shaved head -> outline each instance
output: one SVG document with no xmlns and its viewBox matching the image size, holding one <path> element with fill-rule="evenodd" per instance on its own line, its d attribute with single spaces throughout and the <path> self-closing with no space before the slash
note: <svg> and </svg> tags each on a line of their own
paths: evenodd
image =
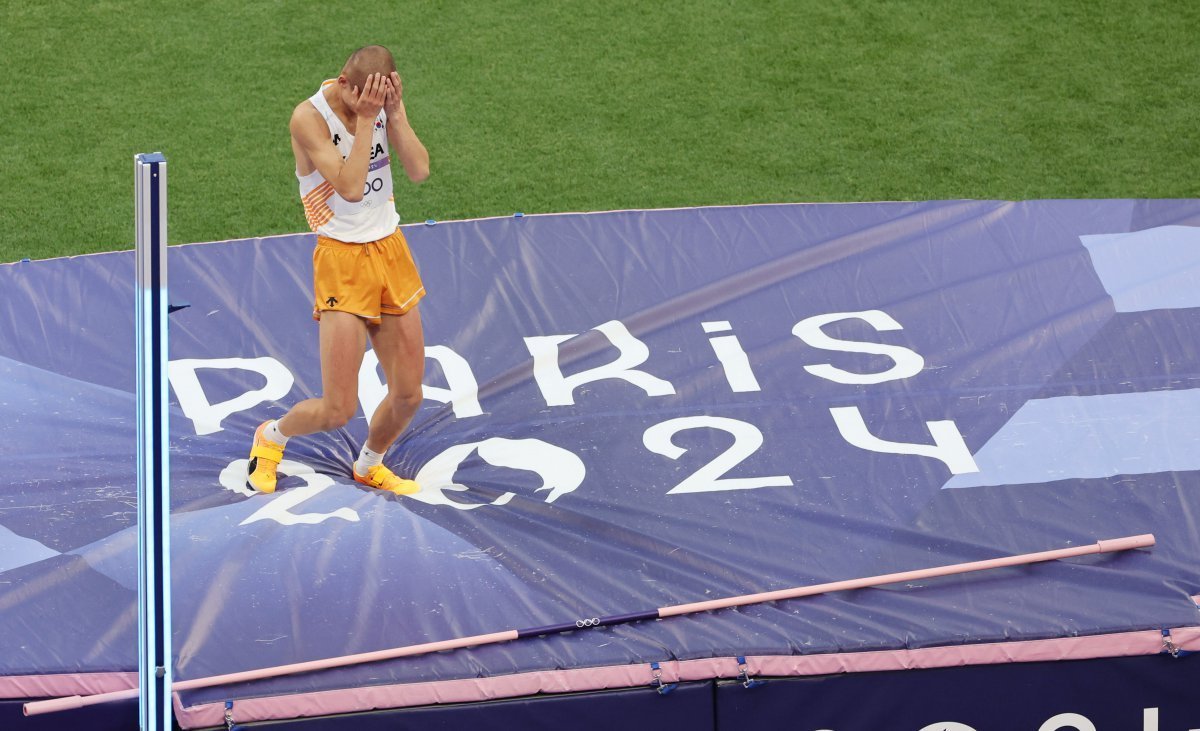
<svg viewBox="0 0 1200 731">
<path fill-rule="evenodd" d="M 371 45 L 360 48 L 352 53 L 341 70 L 341 76 L 345 77 L 350 87 L 357 87 L 363 89 L 367 77 L 372 74 L 379 73 L 385 76 L 396 70 L 394 59 L 390 51 L 385 47 L 378 45 Z"/>
</svg>

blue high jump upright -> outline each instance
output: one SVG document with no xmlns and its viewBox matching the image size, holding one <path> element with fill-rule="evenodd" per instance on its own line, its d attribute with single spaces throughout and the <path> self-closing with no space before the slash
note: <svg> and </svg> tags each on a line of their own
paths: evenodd
<svg viewBox="0 0 1200 731">
<path fill-rule="evenodd" d="M 169 532 L 169 491 L 167 381 L 167 179 L 166 159 L 160 152 L 135 155 L 136 271 L 136 318 L 137 474 L 139 549 L 139 726 L 144 731 L 167 731 L 173 727 L 171 699 L 172 675 Z"/>
</svg>

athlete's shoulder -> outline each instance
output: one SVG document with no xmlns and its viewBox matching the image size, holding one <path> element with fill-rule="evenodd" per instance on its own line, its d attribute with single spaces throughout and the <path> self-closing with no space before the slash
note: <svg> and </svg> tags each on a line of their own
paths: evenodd
<svg viewBox="0 0 1200 731">
<path fill-rule="evenodd" d="M 323 120 L 321 113 L 312 102 L 311 98 L 306 98 L 295 106 L 292 115 L 292 120 L 306 120 L 310 119 Z"/>
<path fill-rule="evenodd" d="M 310 100 L 306 98 L 294 108 L 289 125 L 291 132 L 293 136 L 302 136 L 308 134 L 324 133 L 326 125 L 323 117 Z"/>
</svg>

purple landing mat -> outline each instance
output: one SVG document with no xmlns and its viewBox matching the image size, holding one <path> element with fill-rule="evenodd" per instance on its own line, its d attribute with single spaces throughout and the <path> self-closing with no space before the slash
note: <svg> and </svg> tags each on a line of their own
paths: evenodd
<svg viewBox="0 0 1200 731">
<path fill-rule="evenodd" d="M 360 411 L 345 429 L 289 443 L 278 493 L 252 495 L 243 482 L 250 435 L 259 423 L 320 390 L 316 324 L 310 319 L 312 235 L 298 235 L 175 247 L 170 250 L 170 300 L 188 306 L 170 315 L 174 651 L 178 680 L 516 628 L 543 626 L 681 603 L 1155 533 L 1159 545 L 1149 550 L 651 621 L 183 694 L 184 704 L 331 689 L 714 657 L 848 652 L 1063 637 L 1200 624 L 1192 595 L 1200 593 L 1200 301 L 1200 201 L 1107 200 L 776 205 L 501 218 L 403 227 L 430 293 L 420 306 L 427 346 L 426 401 L 386 462 L 423 485 L 413 498 L 383 495 L 354 484 L 349 469 L 385 387 L 372 352 L 360 373 Z M 126 671 L 136 664 L 132 253 L 123 252 L 0 266 L 0 677 Z"/>
</svg>

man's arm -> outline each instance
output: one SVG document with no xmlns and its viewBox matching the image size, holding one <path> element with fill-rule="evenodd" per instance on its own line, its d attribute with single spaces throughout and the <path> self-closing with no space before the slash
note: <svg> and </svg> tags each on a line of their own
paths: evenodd
<svg viewBox="0 0 1200 731">
<path fill-rule="evenodd" d="M 357 117 L 353 143 L 349 157 L 343 160 L 336 147 L 330 143 L 327 126 L 320 114 L 311 104 L 302 104 L 294 111 L 290 124 L 291 134 L 321 174 L 348 203 L 362 200 L 367 177 L 374 121 L 383 105 L 389 83 L 386 77 L 375 74 L 368 77 L 363 90 L 354 89 L 355 100 L 352 108 Z"/>
<path fill-rule="evenodd" d="M 421 183 L 429 177 L 429 154 L 409 123 L 402 97 L 401 79 L 395 71 L 390 76 L 390 82 L 384 107 L 387 114 L 387 130 L 389 142 L 398 155 L 408 177 L 415 183 Z"/>
</svg>

